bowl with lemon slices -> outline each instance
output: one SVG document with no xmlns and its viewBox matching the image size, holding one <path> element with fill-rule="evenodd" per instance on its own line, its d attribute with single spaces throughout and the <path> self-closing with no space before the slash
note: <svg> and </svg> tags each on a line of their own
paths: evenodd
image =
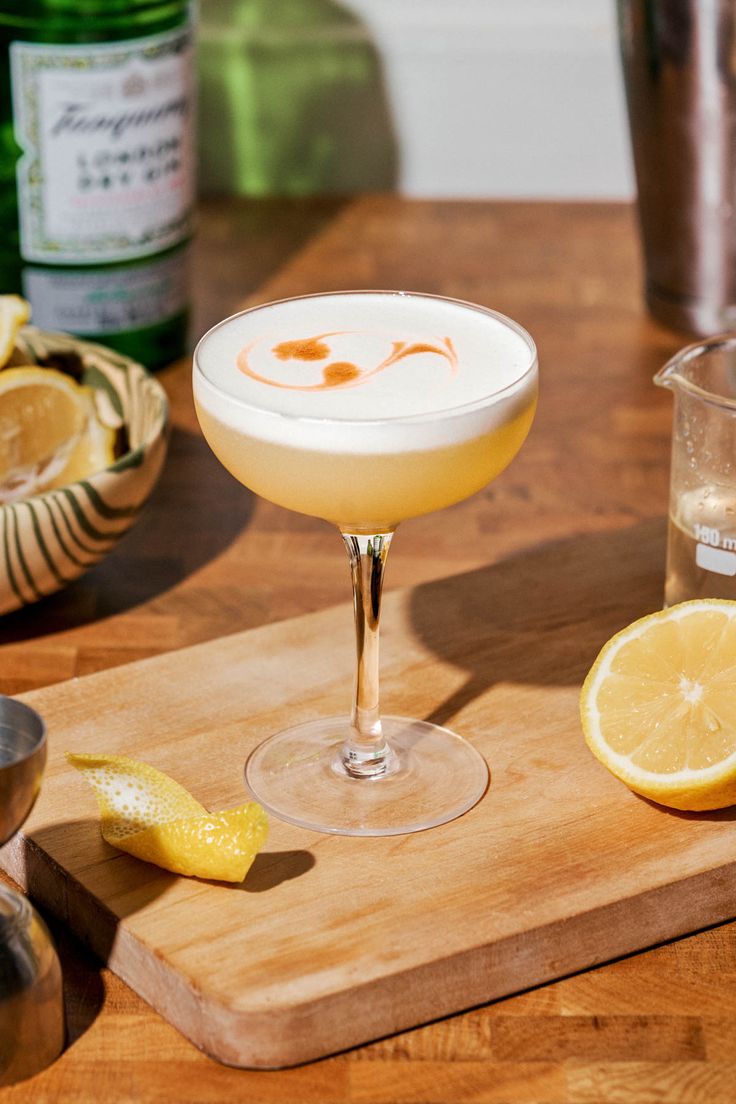
<svg viewBox="0 0 736 1104">
<path fill-rule="evenodd" d="M 26 324 L 29 316 L 27 303 L 15 296 L 0 296 L 0 615 L 50 595 L 72 581 L 107 554 L 136 519 L 156 483 L 165 459 L 169 408 L 163 388 L 142 366 L 104 347 L 61 334 L 42 331 Z"/>
</svg>

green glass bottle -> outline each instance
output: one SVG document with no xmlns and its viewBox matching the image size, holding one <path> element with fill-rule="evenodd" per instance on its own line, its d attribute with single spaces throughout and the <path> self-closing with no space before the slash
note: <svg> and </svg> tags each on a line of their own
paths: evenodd
<svg viewBox="0 0 736 1104">
<path fill-rule="evenodd" d="M 200 175 L 203 192 L 249 196 L 347 194 L 368 190 L 387 190 L 396 186 L 398 154 L 379 53 L 364 22 L 352 10 L 353 5 L 331 0 L 209 0 L 203 5 L 199 35 Z"/>
<path fill-rule="evenodd" d="M 32 302 L 33 322 L 44 329 L 61 330 L 105 343 L 154 369 L 175 359 L 186 349 L 189 292 L 187 255 L 192 229 L 194 142 L 193 30 L 190 0 L 0 0 L 0 292 L 17 292 Z"/>
</svg>

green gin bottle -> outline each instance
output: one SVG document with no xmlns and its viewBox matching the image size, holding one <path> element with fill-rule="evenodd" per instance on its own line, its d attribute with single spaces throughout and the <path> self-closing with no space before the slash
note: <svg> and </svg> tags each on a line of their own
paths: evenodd
<svg viewBox="0 0 736 1104">
<path fill-rule="evenodd" d="M 0 292 L 18 292 L 31 302 L 35 324 L 49 330 L 62 330 L 105 343 L 154 369 L 181 356 L 186 346 L 189 289 L 187 255 L 192 228 L 195 102 L 192 10 L 190 0 L 0 0 Z"/>
</svg>

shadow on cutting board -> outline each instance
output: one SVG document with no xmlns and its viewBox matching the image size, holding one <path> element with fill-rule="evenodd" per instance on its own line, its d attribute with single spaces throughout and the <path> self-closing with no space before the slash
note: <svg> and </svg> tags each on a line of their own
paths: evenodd
<svg viewBox="0 0 736 1104">
<path fill-rule="evenodd" d="M 178 876 L 104 845 L 106 853 L 101 859 L 106 894 L 113 904 L 114 910 L 107 908 L 84 890 L 78 888 L 61 899 L 47 865 L 54 855 L 75 846 L 90 833 L 99 836 L 99 821 L 94 817 L 36 829 L 31 840 L 19 834 L 12 842 L 14 873 L 48 921 L 58 948 L 63 969 L 68 1048 L 74 1044 L 92 1024 L 103 1007 L 106 992 L 100 963 L 107 964 L 114 946 L 120 920 L 139 912 L 173 886 Z M 315 857 L 307 850 L 269 851 L 258 853 L 243 883 L 230 885 L 219 882 L 208 883 L 232 892 L 262 893 L 307 873 L 315 866 Z M 82 939 L 85 947 L 69 932 L 71 927 Z M 136 865 L 135 877 L 131 877 L 130 865 Z M 116 895 L 116 881 L 121 888 Z"/>
<path fill-rule="evenodd" d="M 54 854 L 77 847 L 91 833 L 99 839 L 99 821 L 94 817 L 38 828 L 30 839 L 19 832 L 6 846 L 3 866 L 30 897 L 48 923 L 59 953 L 63 976 L 66 1028 L 66 1049 L 72 1046 L 90 1027 L 102 1009 L 105 998 L 105 986 L 100 964 L 107 962 L 115 940 L 119 919 L 138 911 L 162 894 L 176 877 L 150 866 L 150 879 L 141 878 L 133 893 L 117 900 L 117 916 L 80 887 L 70 890 L 71 877 L 59 883 L 54 870 L 49 870 Z M 108 884 L 116 878 L 115 864 L 105 860 L 104 869 Z M 127 858 L 120 853 L 121 862 Z M 85 904 L 79 903 L 80 894 Z"/>
<path fill-rule="evenodd" d="M 665 520 L 655 518 L 618 531 L 579 535 L 523 550 L 487 567 L 417 587 L 412 593 L 410 615 L 413 631 L 436 656 L 467 672 L 466 682 L 424 719 L 442 725 L 496 683 L 562 686 L 581 684 L 603 643 L 635 619 L 662 607 L 665 551 Z"/>
</svg>

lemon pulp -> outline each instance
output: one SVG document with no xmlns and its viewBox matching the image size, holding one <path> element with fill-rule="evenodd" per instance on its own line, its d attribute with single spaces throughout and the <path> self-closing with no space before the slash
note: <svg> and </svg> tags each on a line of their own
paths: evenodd
<svg viewBox="0 0 736 1104">
<path fill-rule="evenodd" d="M 0 370 L 0 502 L 8 502 L 83 478 L 108 466 L 114 459 L 114 431 L 102 425 L 96 415 L 92 390 L 77 383 L 70 377 L 53 369 L 36 366 L 25 366 Z"/>
<path fill-rule="evenodd" d="M 617 777 L 636 792 L 668 806 L 686 810 L 716 809 L 736 803 L 736 636 L 736 602 L 713 599 L 681 603 L 638 620 L 607 641 L 591 669 L 581 691 L 581 719 L 586 742 L 595 756 Z"/>
</svg>

